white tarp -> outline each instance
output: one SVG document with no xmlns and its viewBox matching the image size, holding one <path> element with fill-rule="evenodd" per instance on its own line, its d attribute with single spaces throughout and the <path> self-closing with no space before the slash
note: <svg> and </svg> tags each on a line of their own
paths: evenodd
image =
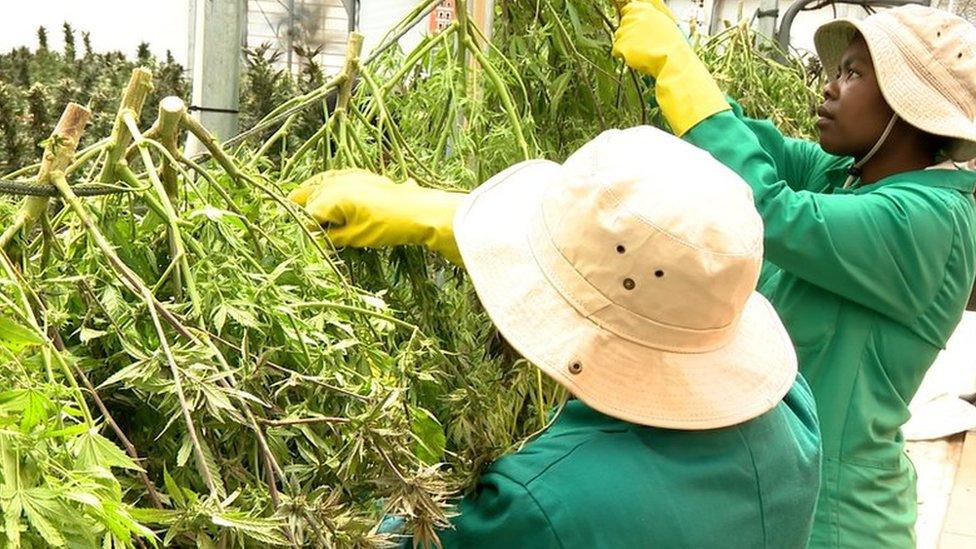
<svg viewBox="0 0 976 549">
<path fill-rule="evenodd" d="M 909 407 L 912 417 L 902 430 L 907 440 L 926 440 L 935 439 L 976 428 L 976 406 L 972 405 L 976 397 L 976 312 L 966 312 L 944 351 L 939 356 L 927 374 Z"/>
</svg>

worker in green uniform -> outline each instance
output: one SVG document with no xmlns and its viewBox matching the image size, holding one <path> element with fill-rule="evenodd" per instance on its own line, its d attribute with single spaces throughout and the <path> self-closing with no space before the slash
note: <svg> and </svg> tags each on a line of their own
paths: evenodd
<svg viewBox="0 0 976 549">
<path fill-rule="evenodd" d="M 904 451 L 900 427 L 909 417 L 908 406 L 925 373 L 961 318 L 976 272 L 976 210 L 973 198 L 976 175 L 955 165 L 976 155 L 976 28 L 959 17 L 928 7 L 910 6 L 881 11 L 862 20 L 838 20 L 821 27 L 815 35 L 816 47 L 829 78 L 819 116 L 820 145 L 783 137 L 770 122 L 749 119 L 725 97 L 674 23 L 673 14 L 659 1 L 634 1 L 624 8 L 613 51 L 631 67 L 655 79 L 657 103 L 676 134 L 707 151 L 748 181 L 765 224 L 765 267 L 759 287 L 780 313 L 797 349 L 801 372 L 809 380 L 818 406 L 824 449 L 822 480 L 811 545 L 815 547 L 913 548 L 916 502 L 914 470 Z"/>
<path fill-rule="evenodd" d="M 318 175 L 290 195 L 327 229 L 335 245 L 357 246 L 423 244 L 464 265 L 484 307 L 502 335 L 522 355 L 574 395 L 539 437 L 493 464 L 459 505 L 459 513 L 439 535 L 443 548 L 624 549 L 660 547 L 802 548 L 809 538 L 819 485 L 819 436 L 812 393 L 797 371 L 796 357 L 788 335 L 770 303 L 755 290 L 762 264 L 763 230 L 748 184 L 704 151 L 660 130 L 645 127 L 605 132 L 561 164 L 540 160 L 517 163 L 467 195 L 401 184 L 357 169 Z M 663 160 L 654 165 L 644 162 L 648 148 Z"/>
</svg>

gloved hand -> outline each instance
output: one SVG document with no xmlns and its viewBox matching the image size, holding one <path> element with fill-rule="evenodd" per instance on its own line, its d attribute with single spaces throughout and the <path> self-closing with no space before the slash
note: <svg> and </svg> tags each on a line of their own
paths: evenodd
<svg viewBox="0 0 976 549">
<path fill-rule="evenodd" d="M 676 135 L 681 136 L 701 121 L 718 112 L 730 109 L 728 102 L 705 67 L 695 54 L 677 25 L 675 16 L 661 0 L 633 0 L 621 9 L 622 18 L 614 39 L 613 54 L 621 58 L 633 69 L 656 79 L 655 91 L 657 102 Z"/>
<path fill-rule="evenodd" d="M 368 247 L 380 247 L 413 244 L 421 244 L 441 254 L 459 266 L 462 262 L 454 237 L 453 218 L 458 205 L 465 194 L 418 187 L 412 180 L 398 184 L 385 177 L 364 170 L 349 169 L 325 172 L 312 177 L 290 193 L 288 198 L 304 208 L 319 224 L 326 225 L 327 234 L 335 246 Z"/>
</svg>

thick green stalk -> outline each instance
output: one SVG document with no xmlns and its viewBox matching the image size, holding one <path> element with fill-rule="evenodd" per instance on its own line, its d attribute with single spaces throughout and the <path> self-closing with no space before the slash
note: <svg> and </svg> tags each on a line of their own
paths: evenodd
<svg viewBox="0 0 976 549">
<path fill-rule="evenodd" d="M 517 142 L 523 154 L 524 159 L 529 160 L 532 156 L 529 151 L 529 147 L 525 137 L 520 118 L 511 95 L 497 71 L 491 64 L 480 50 L 474 45 L 469 36 L 465 36 L 466 41 L 476 60 L 488 76 L 500 98 L 504 109 L 509 118 L 513 128 Z"/>
<path fill-rule="evenodd" d="M 287 181 L 298 164 L 315 145 L 317 145 L 322 138 L 327 136 L 337 120 L 337 116 L 331 116 L 328 121 L 297 149 L 295 153 L 290 157 L 282 171 L 279 180 L 282 181 Z"/>
<path fill-rule="evenodd" d="M 373 95 L 374 104 L 379 111 L 380 123 L 384 123 L 390 125 L 391 132 L 397 129 L 393 127 L 396 123 L 386 107 L 382 89 L 377 84 L 368 71 L 364 70 L 361 73 L 363 79 L 369 87 Z M 398 163 L 403 176 L 407 176 L 406 169 L 407 164 L 401 148 L 394 143 L 390 143 Z M 382 140 L 378 143 L 382 151 Z"/>
<path fill-rule="evenodd" d="M 123 113 L 122 118 L 130 133 L 139 149 L 143 164 L 147 171 L 149 179 L 166 214 L 166 221 L 168 226 L 171 251 L 173 261 L 178 261 L 183 275 L 195 317 L 200 318 L 202 314 L 202 308 L 194 279 L 184 247 L 183 239 L 179 227 L 179 217 L 171 201 L 164 184 L 159 178 L 156 168 L 143 137 L 135 121 L 135 117 L 131 112 Z M 176 282 L 181 283 L 180 277 L 176 277 Z M 177 296 L 182 292 L 176 291 Z"/>
<path fill-rule="evenodd" d="M 75 103 L 69 103 L 62 115 L 46 145 L 36 180 L 39 185 L 51 184 L 50 175 L 56 172 L 63 172 L 71 163 L 72 159 L 85 128 L 91 116 L 91 111 Z M 15 215 L 11 223 L 0 236 L 0 250 L 4 250 L 21 230 L 29 231 L 40 217 L 46 213 L 49 201 L 49 197 L 29 197 L 23 201 L 21 207 Z"/>
<path fill-rule="evenodd" d="M 160 103 L 157 122 L 158 128 L 159 141 L 166 149 L 173 159 L 179 155 L 180 124 L 187 107 L 181 98 L 174 96 L 165 97 Z M 162 179 L 165 190 L 171 202 L 176 203 L 178 199 L 177 167 L 174 160 L 169 159 L 163 162 Z"/>
<path fill-rule="evenodd" d="M 278 142 L 279 139 L 286 139 L 288 135 L 288 130 L 297 118 L 297 115 L 289 116 L 282 125 L 259 149 L 256 153 L 254 153 L 250 161 L 245 165 L 245 169 L 251 169 L 255 167 L 258 160 L 266 155 L 273 145 Z"/>
<path fill-rule="evenodd" d="M 127 112 L 140 113 L 147 97 L 152 88 L 152 72 L 145 68 L 138 68 L 133 70 L 127 87 L 123 94 L 111 135 L 108 153 L 98 179 L 103 183 L 113 183 L 118 180 L 115 174 L 115 170 L 118 163 L 124 156 L 132 137 L 127 130 L 123 116 Z"/>
</svg>

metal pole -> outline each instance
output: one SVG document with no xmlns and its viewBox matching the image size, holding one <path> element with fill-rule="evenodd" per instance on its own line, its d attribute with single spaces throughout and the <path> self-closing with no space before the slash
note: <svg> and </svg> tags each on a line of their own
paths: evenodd
<svg viewBox="0 0 976 549">
<path fill-rule="evenodd" d="M 237 133 L 238 117 L 240 68 L 246 23 L 246 0 L 195 0 L 192 46 L 193 51 L 191 104 L 188 111 L 222 142 Z M 187 144 L 188 154 L 193 155 L 203 151 L 202 146 L 195 138 L 189 137 Z"/>
<path fill-rule="evenodd" d="M 761 0 L 757 16 L 757 22 L 756 29 L 759 34 L 771 40 L 775 38 L 776 22 L 779 15 L 779 4 L 778 0 Z"/>
<path fill-rule="evenodd" d="M 789 51 L 790 43 L 790 33 L 793 22 L 798 14 L 807 6 L 813 4 L 818 3 L 822 0 L 798 0 L 789 6 L 783 16 L 777 35 L 777 42 L 781 51 L 781 59 Z M 839 4 L 847 4 L 856 5 L 864 7 L 893 7 L 906 5 L 917 4 L 926 6 L 930 5 L 930 0 L 835 0 Z"/>
<path fill-rule="evenodd" d="M 289 74 L 293 74 L 293 54 L 295 27 L 295 19 L 294 15 L 295 11 L 295 0 L 288 0 L 286 8 L 288 12 L 287 17 L 286 44 L 286 52 L 287 66 Z"/>
</svg>

